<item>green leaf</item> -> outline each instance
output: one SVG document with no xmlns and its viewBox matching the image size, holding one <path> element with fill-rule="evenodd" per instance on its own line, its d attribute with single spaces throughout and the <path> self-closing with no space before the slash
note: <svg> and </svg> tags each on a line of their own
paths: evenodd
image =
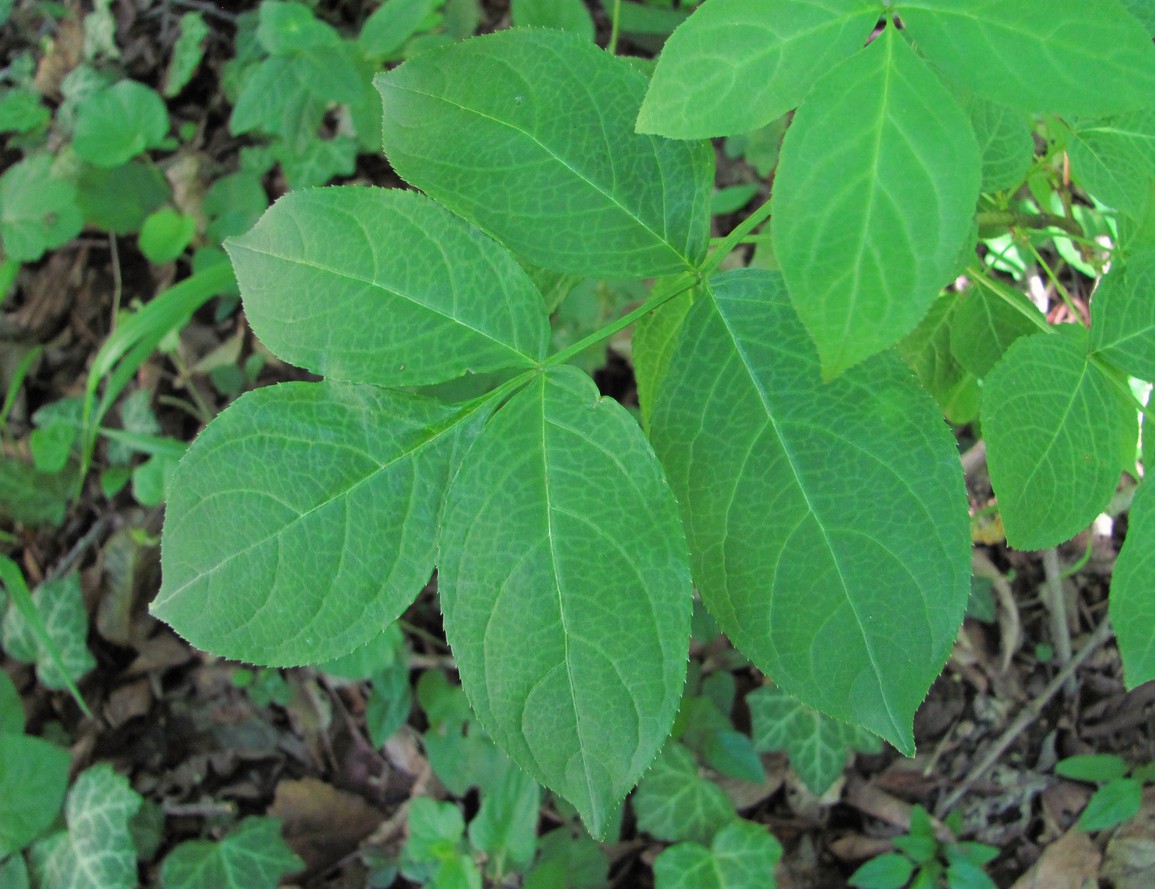
<svg viewBox="0 0 1155 889">
<path fill-rule="evenodd" d="M 39 153 L 13 165 L 0 178 L 0 244 L 7 259 L 19 262 L 36 261 L 47 251 L 63 245 L 79 234 L 83 226 L 83 219 L 76 203 L 77 193 L 74 183 L 52 175 L 53 156 Z"/>
<path fill-rule="evenodd" d="M 861 49 L 879 19 L 879 3 L 868 0 L 710 0 L 676 29 L 664 46 L 637 122 L 637 131 L 684 139 L 731 135 L 757 129 L 799 105 L 816 81 L 836 64 Z"/>
<path fill-rule="evenodd" d="M 949 341 L 951 352 L 960 365 L 978 377 L 985 377 L 1011 345 L 1019 337 L 1039 331 L 1038 324 L 1031 321 L 1031 317 L 1044 322 L 1043 314 L 1018 291 L 1011 291 L 1008 295 L 1015 300 L 1021 310 L 983 287 L 973 287 L 958 296 L 951 320 Z"/>
<path fill-rule="evenodd" d="M 113 167 L 121 165 L 146 150 L 160 146 L 164 140 L 169 128 L 167 110 L 162 99 L 154 90 L 134 80 L 123 80 L 87 98 L 79 108 L 72 148 L 79 157 L 98 167 Z"/>
<path fill-rule="evenodd" d="M 50 474 L 41 472 L 19 460 L 7 459 L 0 461 L 0 515 L 28 525 L 60 525 L 67 511 L 73 480 L 70 474 Z"/>
<path fill-rule="evenodd" d="M 969 423 L 978 416 L 981 393 L 976 377 L 965 368 L 954 352 L 951 341 L 961 297 L 955 293 L 947 293 L 935 300 L 930 309 L 914 330 L 897 343 L 896 351 L 914 371 L 920 383 L 936 400 L 947 419 L 954 424 Z"/>
<path fill-rule="evenodd" d="M 1126 688 L 1132 689 L 1155 677 L 1155 596 L 1152 592 L 1150 579 L 1155 575 L 1155 486 L 1145 482 L 1136 493 L 1128 517 L 1127 536 L 1119 553 L 1112 576 L 1109 600 L 1110 615 L 1123 665 Z M 1152 432 L 1149 423 L 1144 430 L 1145 439 Z"/>
<path fill-rule="evenodd" d="M 365 20 L 358 37 L 358 43 L 364 55 L 376 61 L 382 61 L 400 58 L 405 44 L 432 19 L 437 3 L 433 0 L 386 0 Z"/>
<path fill-rule="evenodd" d="M 639 785 L 632 798 L 632 802 L 639 828 L 659 839 L 674 842 L 686 840 L 705 845 L 711 841 L 725 825 L 735 817 L 733 806 L 718 784 L 700 776 L 692 753 L 680 743 L 672 742 L 666 744 L 659 757 Z"/>
<path fill-rule="evenodd" d="M 39 129 L 48 123 L 51 117 L 51 112 L 43 103 L 40 94 L 30 89 L 12 88 L 0 90 L 0 133 L 28 133 Z"/>
<path fill-rule="evenodd" d="M 796 114 L 784 140 L 774 186 L 772 230 L 775 251 L 797 312 L 817 343 L 825 377 L 830 378 L 894 342 L 915 327 L 946 283 L 957 273 L 962 244 L 970 232 L 979 186 L 981 161 L 969 122 L 957 102 L 891 26 L 874 42 L 820 80 Z"/>
<path fill-rule="evenodd" d="M 1092 797 L 1077 822 L 1077 826 L 1083 831 L 1093 831 L 1110 829 L 1134 817 L 1140 811 L 1142 800 L 1142 782 L 1128 778 L 1122 778 L 1109 782 L 1098 789 Z"/>
<path fill-rule="evenodd" d="M 1120 756 L 1112 754 L 1089 754 L 1069 757 L 1059 761 L 1055 767 L 1056 774 L 1072 779 L 1091 782 L 1107 782 L 1125 777 L 1129 770 L 1126 762 Z"/>
<path fill-rule="evenodd" d="M 982 163 L 981 190 L 987 193 L 1010 189 L 1022 183 L 1028 174 L 1034 155 L 1034 142 L 1032 136 L 1032 121 L 1026 113 L 972 95 L 960 103 L 968 114 L 979 146 Z"/>
<path fill-rule="evenodd" d="M 383 148 L 400 176 L 501 240 L 514 252 L 536 265 L 587 276 L 642 277 L 683 271 L 703 260 L 708 242 L 709 204 L 713 183 L 713 152 L 705 142 L 674 142 L 635 134 L 633 125 L 647 82 L 634 67 L 573 34 L 549 30 L 519 29 L 499 32 L 427 52 L 374 80 L 384 100 Z"/>
<path fill-rule="evenodd" d="M 585 835 L 575 836 L 566 828 L 560 828 L 551 831 L 543 836 L 538 844 L 538 857 L 532 869 L 526 875 L 523 889 L 604 889 L 608 882 L 609 860 L 601 846 Z"/>
<path fill-rule="evenodd" d="M 67 789 L 71 759 L 67 750 L 39 738 L 4 732 L 0 734 L 0 858 L 18 852 L 44 832 L 58 816 Z"/>
<path fill-rule="evenodd" d="M 505 770 L 500 779 L 489 786 L 483 796 L 479 811 L 469 825 L 468 835 L 473 847 L 486 855 L 490 871 L 495 875 L 524 870 L 534 857 L 542 788 L 532 778 L 519 768 L 513 767 Z"/>
<path fill-rule="evenodd" d="M 47 689 L 67 689 L 97 664 L 86 646 L 88 620 L 78 573 L 73 572 L 55 580 L 47 581 L 32 592 L 32 602 L 43 619 L 48 639 L 42 639 L 15 605 L 11 604 L 3 622 L 3 648 L 13 658 L 36 665 L 37 678 Z M 54 658 L 50 645 L 56 646 L 59 662 Z"/>
<path fill-rule="evenodd" d="M 150 214 L 144 221 L 140 231 L 139 244 L 141 251 L 150 262 L 160 264 L 177 259 L 189 245 L 196 233 L 196 222 L 194 218 L 173 209 L 165 208 Z"/>
<path fill-rule="evenodd" d="M 92 167 L 83 171 L 77 182 L 76 202 L 87 223 L 117 234 L 127 234 L 138 231 L 148 214 L 162 206 L 170 197 L 171 190 L 162 173 L 156 166 L 140 161 L 134 161 L 109 169 Z"/>
<path fill-rule="evenodd" d="M 403 631 L 397 623 L 392 623 L 366 644 L 339 658 L 315 665 L 320 670 L 328 675 L 356 682 L 369 679 L 382 671 L 390 668 L 399 663 L 407 665 L 407 649 Z"/>
<path fill-rule="evenodd" d="M 1119 480 L 1128 449 L 1133 462 L 1136 431 L 1135 411 L 1125 393 L 1088 357 L 1086 329 L 1068 326 L 1056 329 L 1058 335 L 1038 334 L 1016 340 L 986 378 L 983 397 L 982 428 L 987 444 L 990 475 L 1010 546 L 1030 551 L 1060 544 L 1084 529 L 1107 505 Z"/>
<path fill-rule="evenodd" d="M 1081 0 L 1006 3 L 1001 0 L 902 0 L 900 16 L 913 41 L 931 62 L 968 88 L 993 101 L 1029 112 L 1051 111 L 1066 115 L 1103 115 L 1148 106 L 1155 91 L 1155 51 L 1149 33 L 1114 0 L 1104 0 L 1091 4 Z"/>
<path fill-rule="evenodd" d="M 859 730 L 849 724 L 832 719 L 809 707 L 774 687 L 767 686 L 750 693 L 746 698 L 752 721 L 752 735 L 755 747 L 760 752 L 785 750 L 792 767 L 810 790 L 817 796 L 825 794 L 843 772 L 849 754 L 858 740 Z"/>
<path fill-rule="evenodd" d="M 402 853 L 402 871 L 407 877 L 421 881 L 430 880 L 425 885 L 431 889 L 481 889 L 481 877 L 473 861 L 463 853 L 461 840 L 464 832 L 464 821 L 459 809 L 452 803 L 435 801 L 426 797 L 419 797 L 410 802 L 408 824 L 408 838 Z"/>
<path fill-rule="evenodd" d="M 371 387 L 325 382 L 281 384 L 245 394 L 217 417 L 193 443 L 173 479 L 164 531 L 162 555 L 163 583 L 151 610 L 198 647 L 235 659 L 273 666 L 328 661 L 368 642 L 405 609 L 428 579 L 434 564 L 438 516 L 455 450 L 461 442 L 466 416 L 430 400 Z"/>
<path fill-rule="evenodd" d="M 487 730 L 512 759 L 543 784 L 572 802 L 595 838 L 603 835 L 608 817 L 658 752 L 673 722 L 685 678 L 692 595 L 685 545 L 676 505 L 653 453 L 633 418 L 615 401 L 599 398 L 593 382 L 574 367 L 558 367 L 540 375 L 495 415 L 467 454 L 451 488 L 443 520 L 439 588 L 446 630 L 468 698 Z"/>
<path fill-rule="evenodd" d="M 871 859 L 857 869 L 849 879 L 849 885 L 862 889 L 900 889 L 908 883 L 913 871 L 913 864 L 907 857 L 894 853 L 887 853 Z"/>
<path fill-rule="evenodd" d="M 648 427 L 651 414 L 675 348 L 682 323 L 693 302 L 692 292 L 687 292 L 671 300 L 642 318 L 635 327 L 632 343 L 632 359 L 640 409 L 644 426 Z"/>
<path fill-rule="evenodd" d="M 103 763 L 91 767 L 79 775 L 68 793 L 65 810 L 68 829 L 39 842 L 32 849 L 32 868 L 36 884 L 54 889 L 134 889 L 138 884 L 135 850 L 128 824 L 141 805 L 142 799 L 132 788 L 127 779 L 116 773 L 110 765 Z"/>
<path fill-rule="evenodd" d="M 736 818 L 717 833 L 709 849 L 696 843 L 681 843 L 668 848 L 658 855 L 653 866 L 656 889 L 772 889 L 776 886 L 774 869 L 782 853 L 780 844 L 762 825 Z"/>
<path fill-rule="evenodd" d="M 510 8 L 513 24 L 518 27 L 527 26 L 554 28 L 573 32 L 588 40 L 593 40 L 595 35 L 594 24 L 589 11 L 583 0 L 511 0 Z"/>
<path fill-rule="evenodd" d="M 4 889 L 29 889 L 30 884 L 27 866 L 22 856 L 16 855 L 0 861 L 0 886 Z M 11 5 L 12 0 L 0 0 L 0 24 L 6 17 L 5 4 Z"/>
<path fill-rule="evenodd" d="M 277 0 L 263 0 L 259 7 L 258 41 L 271 55 L 288 55 L 314 49 L 332 47 L 340 41 L 340 36 L 331 26 L 315 18 L 312 10 L 304 4 Z"/>
<path fill-rule="evenodd" d="M 1152 295 L 1155 284 L 1155 251 L 1127 256 L 1124 261 L 1115 263 L 1109 273 L 1102 278 L 1091 302 L 1091 349 L 1127 372 L 1144 380 L 1155 381 L 1155 300 Z"/>
<path fill-rule="evenodd" d="M 1103 202 L 1134 218 L 1141 218 L 1149 200 L 1150 182 L 1155 176 L 1155 108 L 1145 108 L 1108 119 L 1077 125 L 1066 147 L 1071 161 L 1072 173 L 1079 183 Z"/>
<path fill-rule="evenodd" d="M 550 333 L 540 293 L 510 255 L 498 245 L 421 194 L 401 190 L 349 186 L 289 193 L 268 210 L 253 230 L 224 244 L 234 262 L 248 320 L 259 338 L 281 358 L 330 378 L 389 386 L 415 386 L 451 380 L 465 373 L 533 366 L 545 353 Z"/>
<path fill-rule="evenodd" d="M 23 734 L 25 727 L 25 713 L 20 696 L 7 672 L 0 671 L 0 735 L 7 734 Z M 0 605 L 5 600 L 0 597 Z"/>
<path fill-rule="evenodd" d="M 735 645 L 786 692 L 837 718 L 861 724 L 910 754 L 912 716 L 950 651 L 968 599 L 970 567 L 969 524 L 956 445 L 933 404 L 895 355 L 881 355 L 832 384 L 822 384 L 814 349 L 790 307 L 780 276 L 760 270 L 740 270 L 717 276 L 689 314 L 651 421 L 651 437 L 683 510 L 697 584 L 703 600 Z M 838 653 L 838 657 L 814 658 L 815 651 Z"/>
<path fill-rule="evenodd" d="M 161 869 L 161 882 L 164 889 L 276 889 L 283 877 L 304 867 L 304 863 L 291 851 L 281 835 L 280 819 L 263 817 L 246 817 L 218 841 L 193 840 L 181 843 L 167 855 Z"/>
<path fill-rule="evenodd" d="M 200 12 L 185 12 L 179 20 L 179 34 L 173 48 L 169 64 L 165 74 L 163 93 L 166 98 L 172 98 L 179 94 L 192 78 L 200 64 L 204 54 L 206 40 L 210 35 L 210 29 Z"/>
</svg>

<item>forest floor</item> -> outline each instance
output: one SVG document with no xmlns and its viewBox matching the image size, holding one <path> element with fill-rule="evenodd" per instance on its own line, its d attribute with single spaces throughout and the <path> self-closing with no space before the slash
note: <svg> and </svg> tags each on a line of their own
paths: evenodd
<svg viewBox="0 0 1155 889">
<path fill-rule="evenodd" d="M 1125 690 L 1120 660 L 1105 622 L 1107 586 L 1127 524 L 1105 519 L 1053 554 L 1013 552 L 1000 543 L 996 527 L 975 545 L 974 566 L 979 600 L 915 722 L 918 756 L 908 760 L 892 750 L 851 756 L 839 780 L 819 798 L 797 778 L 783 753 L 762 753 L 765 781 L 731 790 L 745 819 L 765 824 L 784 847 L 776 882 L 783 889 L 839 888 L 863 861 L 893 849 L 892 839 L 908 831 L 914 804 L 941 818 L 954 809 L 962 814 L 961 838 L 991 844 L 1000 854 L 986 869 L 1000 887 L 1141 889 L 1155 885 L 1155 788 L 1147 788 L 1139 814 L 1113 829 L 1087 833 L 1075 825 L 1095 786 L 1055 775 L 1057 761 L 1081 753 L 1117 754 L 1134 767 L 1155 760 L 1155 684 Z M 161 848 L 141 866 L 142 880 L 153 885 L 163 853 L 184 839 L 209 837 L 244 814 L 280 817 L 286 840 L 307 867 L 289 882 L 306 887 L 365 887 L 372 853 L 393 854 L 404 844 L 406 803 L 417 794 L 459 800 L 467 821 L 480 805 L 476 791 L 454 798 L 431 771 L 421 739 L 429 720 L 417 705 L 384 745 L 371 740 L 370 688 L 307 668 L 260 671 L 195 651 L 146 611 L 159 586 L 159 543 L 164 506 L 142 506 L 127 488 L 109 497 L 93 471 L 63 521 L 54 526 L 4 525 L 3 551 L 20 565 L 30 585 L 76 570 L 90 621 L 87 644 L 96 664 L 79 685 L 93 717 L 85 717 L 67 693 L 41 686 L 33 667 L 6 656 L 1 663 L 20 693 L 30 733 L 53 734 L 68 744 L 74 774 L 95 763 L 109 763 L 165 814 Z M 23 270 L 2 307 L 3 347 L 43 346 L 7 421 L 5 458 L 20 458 L 38 408 L 81 393 L 93 356 L 108 336 L 117 307 L 148 299 L 188 273 L 184 260 L 153 266 L 140 255 L 133 240 L 90 231 Z M 129 389 L 150 405 L 161 435 L 188 442 L 201 427 L 198 414 L 219 412 L 230 400 L 212 380 L 211 371 L 261 353 L 240 313 L 213 304 L 200 311 L 173 342 L 142 365 Z M 431 670 L 454 675 L 432 582 L 404 617 L 410 690 Z M 165 59 L 147 3 L 115 3 L 124 66 L 140 81 L 159 84 Z M 609 886 L 652 886 L 650 864 L 665 845 L 639 831 L 627 804 L 619 840 L 603 847 L 610 863 Z M 703 671 L 730 670 L 737 692 L 731 717 L 738 730 L 750 730 L 742 695 L 764 683 L 757 671 L 734 660 L 721 638 L 698 643 L 691 654 Z M 205 103 L 200 144 L 216 170 L 233 164 L 239 141 L 225 131 L 217 96 L 182 95 L 183 107 Z M 597 375 L 605 390 L 628 403 L 634 396 L 628 362 L 614 353 Z M 989 505 L 990 495 L 981 449 L 968 452 L 968 484 L 975 512 Z M 264 355 L 252 386 L 304 376 Z M 489 29 L 509 20 L 505 2 L 484 3 Z M 759 181 L 754 171 L 722 157 L 730 181 Z M 364 161 L 355 179 L 383 183 L 381 162 Z M 564 821 L 547 795 L 540 817 L 542 831 Z M 205 66 L 223 65 L 227 42 L 213 40 Z M 227 31 L 227 17 L 256 4 L 216 4 L 226 15 L 213 25 Z M 265 182 L 271 199 L 286 189 L 274 173 Z"/>
</svg>

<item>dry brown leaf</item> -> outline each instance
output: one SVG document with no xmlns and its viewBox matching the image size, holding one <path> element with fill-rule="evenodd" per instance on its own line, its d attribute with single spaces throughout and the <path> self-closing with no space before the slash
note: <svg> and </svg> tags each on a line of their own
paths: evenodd
<svg viewBox="0 0 1155 889">
<path fill-rule="evenodd" d="M 359 797 L 338 789 L 315 778 L 308 777 L 303 779 L 281 781 L 276 788 L 274 801 L 267 813 L 282 820 L 284 836 L 289 845 L 306 863 L 311 872 L 326 869 L 357 849 L 360 841 L 371 834 L 385 818 L 382 814 Z"/>
<path fill-rule="evenodd" d="M 1012 889 L 1092 889 L 1096 887 L 1101 855 L 1087 834 L 1072 828 L 1064 836 L 1047 846 L 1037 862 L 1013 884 Z"/>
</svg>

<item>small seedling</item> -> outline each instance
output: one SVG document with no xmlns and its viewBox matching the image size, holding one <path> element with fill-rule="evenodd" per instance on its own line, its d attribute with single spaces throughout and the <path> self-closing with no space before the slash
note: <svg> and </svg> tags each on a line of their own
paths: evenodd
<svg viewBox="0 0 1155 889">
<path fill-rule="evenodd" d="M 1074 755 L 1061 761 L 1056 766 L 1055 773 L 1069 779 L 1097 784 L 1097 788 L 1078 819 L 1077 826 L 1084 831 L 1110 830 L 1135 816 L 1141 808 L 1143 784 L 1155 782 L 1155 763 L 1132 768 L 1122 757 L 1112 754 Z"/>
<path fill-rule="evenodd" d="M 899 851 L 878 856 L 862 865 L 849 879 L 849 885 L 862 889 L 987 889 L 996 889 L 996 884 L 983 872 L 983 867 L 998 855 L 998 848 L 975 842 L 943 842 L 938 836 L 929 815 L 922 806 L 917 805 L 912 808 L 909 833 L 894 839 L 894 845 Z M 956 829 L 959 825 L 948 818 L 947 829 Z"/>
</svg>

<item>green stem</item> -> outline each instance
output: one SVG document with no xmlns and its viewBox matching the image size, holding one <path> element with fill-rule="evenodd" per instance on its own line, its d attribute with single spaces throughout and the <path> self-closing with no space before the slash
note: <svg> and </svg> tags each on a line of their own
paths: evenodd
<svg viewBox="0 0 1155 889">
<path fill-rule="evenodd" d="M 614 0 L 613 11 L 611 17 L 611 32 L 607 48 L 608 52 L 612 55 L 616 55 L 618 41 L 619 39 L 619 23 L 621 7 L 621 0 Z"/>
<path fill-rule="evenodd" d="M 1072 298 L 1067 291 L 1062 285 L 1057 276 L 1034 245 L 1028 242 L 1027 245 L 1037 264 L 1040 265 L 1073 316 L 1081 320 L 1081 316 L 1077 310 Z"/>
<path fill-rule="evenodd" d="M 700 277 L 697 273 L 686 272 L 654 288 L 649 298 L 642 305 L 568 347 L 547 357 L 543 363 L 543 367 L 562 364 L 594 345 L 607 339 L 651 312 L 674 297 L 691 289 L 699 283 Z"/>
<path fill-rule="evenodd" d="M 725 258 L 759 225 L 769 217 L 771 212 L 771 201 L 767 200 L 728 234 L 708 257 L 699 270 L 699 278 L 703 279 L 714 272 Z"/>
<path fill-rule="evenodd" d="M 11 288 L 14 283 L 21 268 L 21 263 L 10 259 L 4 259 L 0 264 L 0 306 L 4 303 Z"/>
<path fill-rule="evenodd" d="M 1011 210 L 981 211 L 976 215 L 979 227 L 1000 226 L 1011 228 L 1046 229 L 1052 227 L 1060 229 L 1074 237 L 1085 239 L 1085 232 L 1076 220 L 1062 215 L 1045 213 L 1034 214 L 1017 212 Z"/>
</svg>

